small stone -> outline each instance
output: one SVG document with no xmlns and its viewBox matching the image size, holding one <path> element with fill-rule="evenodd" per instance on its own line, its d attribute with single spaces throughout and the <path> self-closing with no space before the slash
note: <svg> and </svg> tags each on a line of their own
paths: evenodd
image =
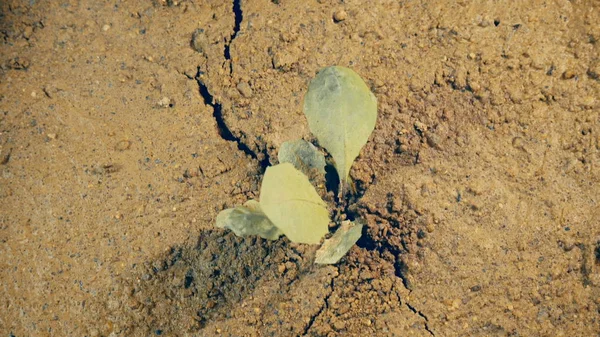
<svg viewBox="0 0 600 337">
<path fill-rule="evenodd" d="M 480 18 L 479 25 L 481 27 L 487 27 L 491 24 L 491 20 L 488 16 Z"/>
<path fill-rule="evenodd" d="M 47 136 L 49 139 L 53 140 L 57 138 L 57 134 L 55 133 L 48 133 Z"/>
<path fill-rule="evenodd" d="M 272 62 L 273 66 L 277 69 L 285 70 L 289 70 L 292 66 L 292 65 L 296 63 L 299 57 L 300 53 L 298 50 L 292 49 L 281 51 L 275 53 L 272 58 Z"/>
<path fill-rule="evenodd" d="M 106 24 L 102 26 L 102 31 L 106 32 L 107 31 L 110 29 L 110 25 Z"/>
<path fill-rule="evenodd" d="M 427 126 L 423 123 L 419 121 L 416 121 L 414 124 L 415 129 L 422 133 L 426 131 L 427 131 Z"/>
<path fill-rule="evenodd" d="M 115 150 L 120 152 L 128 150 L 131 147 L 132 143 L 132 142 L 128 140 L 120 140 L 115 146 Z"/>
<path fill-rule="evenodd" d="M 338 331 L 343 330 L 346 328 L 346 324 L 345 322 L 340 320 L 336 320 L 334 323 L 334 329 Z"/>
<path fill-rule="evenodd" d="M 471 292 L 477 292 L 481 290 L 481 286 L 480 285 L 476 285 L 470 288 Z"/>
<path fill-rule="evenodd" d="M 29 26 L 26 26 L 23 32 L 23 36 L 25 39 L 29 39 L 32 36 L 33 32 L 33 27 Z"/>
<path fill-rule="evenodd" d="M 583 98 L 581 102 L 581 105 L 586 108 L 591 108 L 594 106 L 595 100 L 593 96 L 587 96 Z"/>
<path fill-rule="evenodd" d="M 209 44 L 204 29 L 198 28 L 200 29 L 196 29 L 192 35 L 192 39 L 191 44 L 192 47 L 196 52 L 203 53 L 208 45 Z"/>
<path fill-rule="evenodd" d="M 13 149 L 9 149 L 6 153 L 1 153 L 1 150 L 0 153 L 0 163 L 1 165 L 5 165 L 9 162 L 12 150 Z"/>
<path fill-rule="evenodd" d="M 343 10 L 338 10 L 333 14 L 333 18 L 335 22 L 340 22 L 344 21 L 347 17 L 347 12 Z"/>
<path fill-rule="evenodd" d="M 164 97 L 158 101 L 157 104 L 160 107 L 166 108 L 167 106 L 168 108 L 171 103 L 171 101 L 168 97 Z"/>
<path fill-rule="evenodd" d="M 282 274 L 285 272 L 286 268 L 285 264 L 280 264 L 278 267 L 278 271 L 281 275 Z"/>
<path fill-rule="evenodd" d="M 596 80 L 600 80 L 600 62 L 595 62 L 591 64 L 587 72 L 588 76 L 593 79 Z"/>
<path fill-rule="evenodd" d="M 427 133 L 426 138 L 428 145 L 432 147 L 433 148 L 440 150 L 441 148 L 441 144 L 440 146 L 441 141 L 440 137 L 437 135 L 433 133 Z"/>
<path fill-rule="evenodd" d="M 481 87 L 479 83 L 471 79 L 466 79 L 468 80 L 468 84 L 472 91 L 473 92 L 476 94 L 477 94 L 481 91 Z"/>
<path fill-rule="evenodd" d="M 434 232 L 435 228 L 433 224 L 427 224 L 426 226 L 426 230 L 429 234 L 430 233 Z"/>
<path fill-rule="evenodd" d="M 248 98 L 252 97 L 253 93 L 253 91 L 249 84 L 246 82 L 240 82 L 236 87 L 237 89 L 244 98 Z"/>
<path fill-rule="evenodd" d="M 566 70 L 562 75 L 563 79 L 571 79 L 575 77 L 576 75 L 574 71 L 570 70 Z"/>
</svg>

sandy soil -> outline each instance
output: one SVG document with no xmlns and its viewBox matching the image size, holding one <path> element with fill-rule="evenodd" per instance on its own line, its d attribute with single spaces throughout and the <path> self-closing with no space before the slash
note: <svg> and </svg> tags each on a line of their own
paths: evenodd
<svg viewBox="0 0 600 337">
<path fill-rule="evenodd" d="M 0 3 L 0 335 L 7 336 L 578 336 L 600 336 L 600 17 L 600 4 L 593 1 L 450 2 L 294 0 L 178 1 L 7 0 Z M 333 64 L 351 67 L 365 79 L 379 100 L 379 117 L 375 132 L 351 171 L 359 193 L 348 211 L 368 221 L 362 239 L 338 265 L 322 267 L 313 264 L 315 248 L 281 239 L 272 243 L 258 238 L 241 238 L 213 226 L 218 211 L 257 197 L 264 167 L 276 163 L 277 148 L 286 140 L 311 137 L 301 108 L 306 85 L 320 68 Z"/>
</svg>

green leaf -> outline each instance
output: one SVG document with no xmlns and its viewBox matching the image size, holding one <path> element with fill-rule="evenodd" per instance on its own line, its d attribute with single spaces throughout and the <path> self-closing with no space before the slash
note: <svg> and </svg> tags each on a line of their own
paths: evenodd
<svg viewBox="0 0 600 337">
<path fill-rule="evenodd" d="M 377 117 L 377 103 L 376 99 L 360 76 L 352 70 L 344 67 L 332 66 L 321 70 L 310 83 L 307 94 L 304 99 L 304 111 L 311 131 L 317 138 L 320 144 L 330 153 L 334 160 L 338 174 L 342 183 L 346 182 L 352 164 L 374 129 Z"/>
<path fill-rule="evenodd" d="M 268 167 L 263 178 L 260 195 L 260 204 L 263 211 L 272 222 L 278 228 L 293 242 L 311 244 L 317 244 L 328 231 L 329 215 L 326 205 L 317 193 L 305 175 L 296 169 L 289 163 L 284 163 Z"/>
<path fill-rule="evenodd" d="M 340 227 L 331 238 L 326 240 L 316 254 L 315 264 L 334 264 L 338 262 L 358 240 L 361 237 L 363 225 L 357 222 L 343 221 Z"/>
<path fill-rule="evenodd" d="M 326 164 L 324 155 L 318 151 L 316 147 L 310 143 L 304 140 L 296 140 L 294 141 L 286 141 L 281 146 L 278 153 L 278 159 L 280 163 L 290 163 L 297 169 L 306 175 L 310 177 L 312 169 L 325 176 L 325 166 Z"/>
<path fill-rule="evenodd" d="M 262 211 L 258 202 L 254 200 L 249 200 L 242 206 L 227 209 L 220 212 L 216 219 L 216 227 L 231 229 L 235 234 L 239 236 L 258 235 L 266 239 L 275 240 L 283 233 L 276 227 L 273 224 Z"/>
</svg>

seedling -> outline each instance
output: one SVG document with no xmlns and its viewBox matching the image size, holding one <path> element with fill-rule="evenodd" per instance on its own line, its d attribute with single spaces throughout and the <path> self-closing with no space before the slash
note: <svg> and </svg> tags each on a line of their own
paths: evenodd
<svg viewBox="0 0 600 337">
<path fill-rule="evenodd" d="M 216 220 L 216 226 L 231 229 L 237 236 L 258 235 L 266 239 L 275 240 L 282 234 L 288 237 L 292 242 L 308 244 L 318 244 L 329 231 L 330 218 L 326 203 L 322 200 L 307 177 L 314 173 L 325 175 L 325 156 L 313 145 L 303 140 L 283 142 L 278 154 L 279 164 L 267 168 L 263 180 L 260 192 L 260 203 L 252 199 L 242 206 L 220 212 Z M 348 183 L 350 168 L 375 127 L 377 116 L 377 100 L 360 76 L 350 69 L 336 66 L 323 68 L 310 83 L 304 99 L 304 111 L 311 131 L 316 137 L 320 145 L 331 155 L 340 181 L 340 199 L 343 203 L 344 189 Z M 327 264 L 335 264 L 352 247 L 361 236 L 362 224 L 360 220 L 353 221 L 343 221 L 334 235 L 323 243 L 316 256 L 316 263 Z"/>
</svg>

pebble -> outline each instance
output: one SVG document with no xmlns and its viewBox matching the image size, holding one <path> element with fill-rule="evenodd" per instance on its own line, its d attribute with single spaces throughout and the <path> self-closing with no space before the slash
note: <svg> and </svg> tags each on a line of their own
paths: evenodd
<svg viewBox="0 0 600 337">
<path fill-rule="evenodd" d="M 119 151 L 123 151 L 127 150 L 131 147 L 132 143 L 131 141 L 127 140 L 120 140 L 115 146 L 115 150 Z"/>
<path fill-rule="evenodd" d="M 334 329 L 338 331 L 343 330 L 346 328 L 346 323 L 344 321 L 338 320 L 334 322 Z"/>
<path fill-rule="evenodd" d="M 440 146 L 441 141 L 440 137 L 437 135 L 433 133 L 427 133 L 426 138 L 428 145 L 436 149 L 441 149 L 441 144 Z"/>
<path fill-rule="evenodd" d="M 347 17 L 347 12 L 343 10 L 338 10 L 333 14 L 333 18 L 335 22 L 340 22 L 344 21 Z"/>
<path fill-rule="evenodd" d="M 249 84 L 246 82 L 240 82 L 236 87 L 237 89 L 244 98 L 248 98 L 252 97 L 253 93 L 253 91 Z"/>
<path fill-rule="evenodd" d="M 26 26 L 23 32 L 23 36 L 25 39 L 29 39 L 32 36 L 33 32 L 33 27 L 29 26 Z"/>
<path fill-rule="evenodd" d="M 273 55 L 272 60 L 273 65 L 278 69 L 284 69 L 288 68 L 297 61 L 297 59 L 296 55 L 291 52 L 286 52 L 280 51 L 282 52 L 278 52 Z"/>
<path fill-rule="evenodd" d="M 196 29 L 192 35 L 192 47 L 196 52 L 203 53 L 208 45 L 208 40 L 205 33 L 204 29 Z"/>
<path fill-rule="evenodd" d="M 163 107 L 163 108 L 167 107 L 171 104 L 171 100 L 167 97 L 164 97 L 158 101 L 157 104 L 159 107 Z"/>
<path fill-rule="evenodd" d="M 414 126 L 418 131 L 423 132 L 427 131 L 427 126 L 423 123 L 419 121 L 416 121 L 414 124 Z"/>
<path fill-rule="evenodd" d="M 576 75 L 577 74 L 573 71 L 571 70 L 567 70 L 562 74 L 563 79 L 571 79 L 575 77 Z"/>
<path fill-rule="evenodd" d="M 584 97 L 581 103 L 585 108 L 591 108 L 594 106 L 595 100 L 593 96 L 588 96 Z"/>
<path fill-rule="evenodd" d="M 481 286 L 479 285 L 474 285 L 476 286 L 472 286 L 470 289 L 471 292 L 477 292 L 481 290 Z"/>
<path fill-rule="evenodd" d="M 110 29 L 110 25 L 106 24 L 102 26 L 102 31 L 106 32 L 107 31 Z"/>
<path fill-rule="evenodd" d="M 481 21 L 479 22 L 479 26 L 482 27 L 487 27 L 491 24 L 491 20 L 487 17 L 481 18 Z"/>
</svg>

